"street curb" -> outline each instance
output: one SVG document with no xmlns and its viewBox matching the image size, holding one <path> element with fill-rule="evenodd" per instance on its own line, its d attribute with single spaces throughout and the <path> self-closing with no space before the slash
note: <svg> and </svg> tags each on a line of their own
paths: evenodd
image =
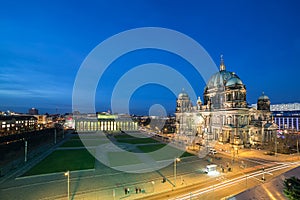
<svg viewBox="0 0 300 200">
<path fill-rule="evenodd" d="M 20 180 L 32 178 L 42 177 L 56 175 L 62 174 L 65 172 L 54 172 L 56 173 L 52 173 L 42 174 L 34 175 L 26 176 L 16 177 L 15 180 Z M 94 169 L 87 169 L 83 170 L 80 170 L 70 171 L 70 173 L 88 172 L 93 172 L 96 170 Z"/>
</svg>

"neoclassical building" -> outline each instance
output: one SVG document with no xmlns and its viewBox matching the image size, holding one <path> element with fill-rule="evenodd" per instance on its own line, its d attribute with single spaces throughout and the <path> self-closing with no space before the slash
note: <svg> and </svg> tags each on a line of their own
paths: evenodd
<svg viewBox="0 0 300 200">
<path fill-rule="evenodd" d="M 91 114 L 78 114 L 74 116 L 75 124 L 75 129 L 80 132 L 85 132 L 106 131 L 136 131 L 138 130 L 138 126 L 137 122 L 133 121 L 129 115 L 121 115 L 123 114 L 115 115 L 111 114 L 102 112 L 103 113 Z"/>
<path fill-rule="evenodd" d="M 246 100 L 247 93 L 246 88 L 239 76 L 233 72 L 227 71 L 222 56 L 219 71 L 211 76 L 204 90 L 203 103 L 199 96 L 195 106 L 193 106 L 188 94 L 184 90 L 178 95 L 175 116 L 176 114 L 176 131 L 175 138 L 184 142 L 188 145 L 197 143 L 204 146 L 208 145 L 208 141 L 217 141 L 224 144 L 229 142 L 232 146 L 240 148 L 247 147 L 251 145 L 263 145 L 274 140 L 277 132 L 277 125 L 273 121 L 270 110 L 270 99 L 264 93 L 257 99 L 257 109 L 248 106 Z"/>
</svg>

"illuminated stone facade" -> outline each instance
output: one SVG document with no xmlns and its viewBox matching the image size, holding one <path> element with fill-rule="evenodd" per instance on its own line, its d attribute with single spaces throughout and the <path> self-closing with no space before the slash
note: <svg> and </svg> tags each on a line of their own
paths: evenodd
<svg viewBox="0 0 300 200">
<path fill-rule="evenodd" d="M 104 131 L 134 131 L 138 130 L 137 122 L 132 121 L 131 117 L 127 115 L 114 115 L 106 113 L 97 113 L 99 114 L 83 115 L 78 115 L 74 117 L 75 121 L 75 127 L 77 131 L 82 132 Z"/>
<path fill-rule="evenodd" d="M 277 126 L 272 119 L 270 109 L 270 99 L 264 94 L 258 98 L 258 109 L 248 107 L 246 100 L 246 87 L 241 80 L 235 73 L 227 71 L 223 60 L 221 57 L 220 71 L 211 76 L 204 90 L 204 103 L 198 96 L 197 106 L 192 106 L 191 100 L 186 92 L 180 93 L 177 99 L 176 116 L 176 132 L 175 139 L 183 141 L 188 145 L 197 143 L 204 146 L 208 145 L 207 141 L 217 141 L 221 143 L 229 143 L 236 147 L 241 147 L 260 144 L 261 145 L 269 142 L 275 138 Z"/>
</svg>

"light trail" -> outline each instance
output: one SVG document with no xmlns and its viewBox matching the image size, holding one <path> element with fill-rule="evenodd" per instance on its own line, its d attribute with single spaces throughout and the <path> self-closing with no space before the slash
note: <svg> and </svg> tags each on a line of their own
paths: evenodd
<svg viewBox="0 0 300 200">
<path fill-rule="evenodd" d="M 234 178 L 230 180 L 226 180 L 225 182 L 215 184 L 211 186 L 204 188 L 201 189 L 191 193 L 185 194 L 179 197 L 175 198 L 172 199 L 175 200 L 185 200 L 193 198 L 191 197 L 196 197 L 202 194 L 208 193 L 215 190 L 227 187 L 233 185 L 242 181 L 244 181 L 248 178 L 253 178 L 257 180 L 262 181 L 262 180 L 256 178 L 256 176 L 259 176 L 264 174 L 272 174 L 269 172 L 272 172 L 287 168 L 291 167 L 293 165 L 298 165 L 300 164 L 299 162 L 296 162 L 292 163 L 286 163 L 279 166 L 276 166 L 265 169 L 265 172 L 258 171 L 250 173 L 251 174 L 245 174 L 241 176 Z"/>
</svg>

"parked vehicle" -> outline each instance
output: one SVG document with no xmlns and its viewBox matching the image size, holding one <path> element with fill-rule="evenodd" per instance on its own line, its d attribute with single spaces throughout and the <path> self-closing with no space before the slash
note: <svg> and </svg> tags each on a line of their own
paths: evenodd
<svg viewBox="0 0 300 200">
<path fill-rule="evenodd" d="M 209 152 L 209 154 L 213 154 L 211 155 L 217 154 L 217 151 L 214 149 L 210 149 Z"/>
</svg>

